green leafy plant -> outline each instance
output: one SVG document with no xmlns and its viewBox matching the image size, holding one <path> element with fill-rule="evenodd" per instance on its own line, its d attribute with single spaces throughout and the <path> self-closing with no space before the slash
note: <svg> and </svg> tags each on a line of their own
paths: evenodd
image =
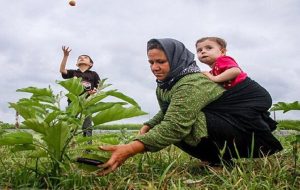
<svg viewBox="0 0 300 190">
<path fill-rule="evenodd" d="M 296 131 L 295 136 L 295 140 L 291 142 L 293 147 L 294 163 L 294 172 L 296 176 L 297 174 L 297 170 L 296 172 L 297 164 L 297 160 L 299 159 L 298 150 L 300 142 L 300 121 L 298 120 L 292 121 L 294 120 L 284 120 L 279 122 L 278 127 L 282 129 L 292 130 Z M 283 111 L 283 113 L 285 113 L 291 111 L 300 110 L 300 103 L 297 101 L 291 103 L 279 102 L 273 105 L 273 106 L 271 109 L 271 111 Z"/>
<path fill-rule="evenodd" d="M 23 119 L 22 128 L 28 128 L 34 131 L 34 134 L 30 132 L 19 130 L 12 132 L 4 132 L 0 133 L 0 146 L 9 146 L 13 152 L 25 151 L 29 151 L 29 157 L 36 159 L 36 165 L 38 165 L 38 160 L 42 158 L 46 163 L 50 163 L 50 176 L 60 176 L 62 170 L 67 167 L 70 160 L 72 145 L 74 141 L 74 137 L 81 133 L 80 129 L 86 117 L 91 117 L 94 125 L 97 125 L 112 121 L 138 116 L 146 114 L 133 99 L 116 90 L 109 90 L 105 91 L 103 89 L 111 85 L 105 84 L 105 79 L 100 82 L 97 93 L 89 96 L 84 92 L 84 88 L 81 82 L 81 78 L 74 78 L 64 81 L 58 81 L 56 82 L 67 90 L 66 96 L 71 102 L 66 108 L 62 109 L 59 104 L 63 99 L 64 95 L 61 93 L 54 95 L 51 88 L 41 88 L 31 87 L 19 89 L 16 92 L 24 92 L 32 94 L 30 98 L 23 98 L 15 103 L 9 103 L 10 107 L 16 110 Z M 114 144 L 119 143 L 110 137 L 106 137 L 102 139 L 104 144 Z M 108 97 L 114 97 L 120 101 L 103 101 Z M 89 138 L 78 140 L 82 142 L 89 140 Z M 95 145 L 94 149 L 100 145 Z"/>
</svg>

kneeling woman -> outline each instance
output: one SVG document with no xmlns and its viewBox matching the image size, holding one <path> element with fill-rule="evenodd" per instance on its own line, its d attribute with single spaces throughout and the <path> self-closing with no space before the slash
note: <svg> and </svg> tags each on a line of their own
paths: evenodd
<svg viewBox="0 0 300 190">
<path fill-rule="evenodd" d="M 153 39 L 148 42 L 147 47 L 147 51 L 148 59 L 152 73 L 155 75 L 157 84 L 156 93 L 160 107 L 160 111 L 151 119 L 144 124 L 135 140 L 130 143 L 121 145 L 100 147 L 102 150 L 111 151 L 113 156 L 105 163 L 101 167 L 105 168 L 99 175 L 103 175 L 115 170 L 118 167 L 128 158 L 138 153 L 148 151 L 153 152 L 158 151 L 172 144 L 176 145 L 184 151 L 195 157 L 213 164 L 221 162 L 221 159 L 228 161 L 233 158 L 268 156 L 283 149 L 280 143 L 270 132 L 276 127 L 276 122 L 270 118 L 268 110 L 272 103 L 269 93 L 262 87 L 254 81 L 248 78 L 242 83 L 231 89 L 226 91 L 219 85 L 211 81 L 205 76 L 200 71 L 194 60 L 194 55 L 180 42 L 175 39 L 166 39 Z M 220 155 L 220 149 L 225 149 L 224 154 Z"/>
</svg>

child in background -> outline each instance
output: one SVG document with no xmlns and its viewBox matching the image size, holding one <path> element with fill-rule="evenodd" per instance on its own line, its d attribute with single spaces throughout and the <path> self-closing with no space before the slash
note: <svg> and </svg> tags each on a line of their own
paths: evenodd
<svg viewBox="0 0 300 190">
<path fill-rule="evenodd" d="M 66 79 L 75 77 L 82 78 L 82 83 L 86 92 L 90 95 L 96 93 L 96 90 L 98 86 L 100 79 L 99 75 L 94 71 L 89 70 L 92 68 L 93 64 L 93 60 L 87 55 L 81 55 L 78 57 L 76 65 L 78 68 L 77 70 L 67 69 L 66 70 L 66 65 L 69 54 L 72 50 L 68 47 L 62 46 L 63 53 L 64 53 L 62 61 L 60 67 L 60 74 L 61 72 L 63 78 Z M 91 117 L 87 117 L 84 121 L 82 128 L 83 132 L 83 136 L 92 136 L 92 122 Z M 68 100 L 68 103 L 70 103 L 70 100 Z M 88 143 L 91 144 L 91 141 Z"/>
<path fill-rule="evenodd" d="M 216 37 L 205 37 L 197 40 L 196 45 L 197 56 L 200 62 L 208 65 L 212 70 L 208 72 L 207 71 L 201 72 L 205 75 L 211 80 L 222 85 L 226 90 L 233 87 L 244 80 L 248 75 L 244 72 L 243 72 L 236 62 L 232 57 L 226 56 L 226 43 L 223 39 Z"/>
</svg>

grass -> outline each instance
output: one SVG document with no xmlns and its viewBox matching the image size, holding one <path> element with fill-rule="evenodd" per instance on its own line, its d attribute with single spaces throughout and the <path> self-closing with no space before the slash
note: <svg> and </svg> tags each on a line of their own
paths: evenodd
<svg viewBox="0 0 300 190">
<path fill-rule="evenodd" d="M 272 156 L 259 159 L 245 159 L 235 160 L 236 165 L 232 168 L 219 168 L 205 167 L 201 166 L 199 160 L 191 157 L 174 146 L 170 146 L 159 152 L 151 153 L 139 154 L 129 159 L 115 172 L 103 177 L 98 177 L 93 173 L 89 173 L 78 169 L 75 165 L 71 164 L 62 176 L 53 177 L 47 176 L 47 171 L 37 173 L 35 169 L 35 161 L 27 157 L 25 153 L 14 154 L 4 147 L 0 147 L 0 189 L 24 189 L 28 188 L 33 189 L 114 189 L 151 189 L 155 190 L 166 189 L 176 190 L 213 189 L 231 189 L 252 190 L 285 189 L 296 190 L 300 189 L 300 176 L 293 173 L 294 170 L 292 148 L 290 142 L 294 139 L 291 135 L 290 137 L 278 137 L 284 146 L 284 150 Z M 32 166 L 28 169 L 24 166 Z M 48 168 L 45 162 L 45 168 Z M 131 133 L 126 136 L 130 137 Z M 122 135 L 124 136 L 124 130 Z"/>
</svg>

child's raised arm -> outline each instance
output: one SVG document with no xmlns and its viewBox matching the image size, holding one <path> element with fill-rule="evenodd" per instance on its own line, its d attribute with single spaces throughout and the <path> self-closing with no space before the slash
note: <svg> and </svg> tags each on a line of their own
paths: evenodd
<svg viewBox="0 0 300 190">
<path fill-rule="evenodd" d="M 71 52 L 71 49 L 68 48 L 70 47 L 62 46 L 62 49 L 64 54 L 63 58 L 61 62 L 60 69 L 60 73 L 67 74 L 67 71 L 65 67 L 66 67 L 67 60 L 70 52 Z"/>
</svg>

